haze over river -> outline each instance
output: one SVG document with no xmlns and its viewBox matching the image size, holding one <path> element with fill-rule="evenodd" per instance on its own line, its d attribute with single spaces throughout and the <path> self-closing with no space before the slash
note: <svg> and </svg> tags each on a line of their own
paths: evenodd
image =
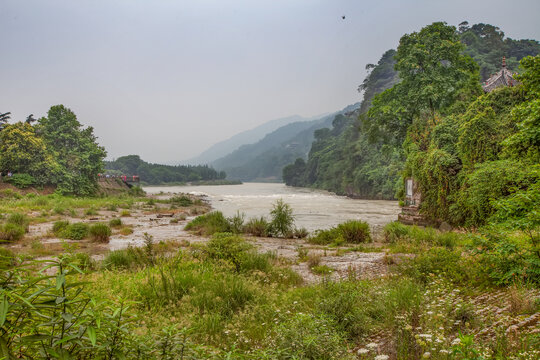
<svg viewBox="0 0 540 360">
<path fill-rule="evenodd" d="M 273 204 L 281 198 L 292 207 L 297 227 L 304 227 L 310 231 L 329 228 L 347 220 L 358 219 L 368 222 L 374 230 L 378 230 L 387 223 L 396 220 L 400 209 L 397 201 L 373 200 L 364 200 L 352 199 L 321 190 L 289 187 L 283 184 L 271 183 L 245 183 L 241 185 L 202 186 L 161 186 L 143 187 L 148 194 L 171 193 L 188 193 L 207 196 L 213 208 L 223 212 L 225 216 L 233 216 L 239 211 L 245 213 L 246 218 L 264 216 L 268 217 Z"/>
</svg>

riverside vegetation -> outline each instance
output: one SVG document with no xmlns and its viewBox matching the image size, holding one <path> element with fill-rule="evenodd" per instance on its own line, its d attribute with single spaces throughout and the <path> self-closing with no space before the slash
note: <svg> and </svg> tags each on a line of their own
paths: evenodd
<svg viewBox="0 0 540 360">
<path fill-rule="evenodd" d="M 282 201 L 276 202 L 267 217 L 248 219 L 241 213 L 228 218 L 192 196 L 146 197 L 137 190 L 115 196 L 93 197 L 95 173 L 82 180 L 73 177 L 73 164 L 57 153 L 49 154 L 38 138 L 28 142 L 43 156 L 32 157 L 66 175 L 68 180 L 59 180 L 56 194 L 42 195 L 5 189 L 0 191 L 0 236 L 5 243 L 0 248 L 0 357 L 7 359 L 204 359 L 537 359 L 540 355 L 540 282 L 538 157 L 539 57 L 524 57 L 520 86 L 484 95 L 478 94 L 477 67 L 463 53 L 455 29 L 438 22 L 419 32 L 404 36 L 395 57 L 401 80 L 390 91 L 374 97 L 368 125 L 379 138 L 381 149 L 407 149 L 406 171 L 427 181 L 425 213 L 470 227 L 465 230 L 447 232 L 390 222 L 379 234 L 358 220 L 310 234 L 295 227 L 293 210 Z M 190 241 L 157 241 L 153 234 L 145 232 L 141 246 L 109 251 L 106 241 L 135 229 L 129 222 L 142 215 L 149 217 L 166 214 L 172 217 L 155 228 L 173 227 L 197 214 L 184 228 L 194 233 Z M 411 56 L 420 45 L 440 50 L 441 41 L 453 57 L 450 64 L 437 60 L 427 79 L 426 93 L 415 94 L 413 75 L 418 73 Z M 90 131 L 80 130 L 71 112 L 58 106 L 42 122 L 44 132 L 53 119 L 76 125 L 78 143 L 93 148 L 99 165 L 102 158 Z M 376 276 L 366 278 L 368 268 L 351 266 L 343 271 L 332 267 L 330 257 L 336 261 L 376 254 Z M 277 256 L 277 252 L 260 251 L 260 241 L 297 245 L 294 257 Z M 14 125 L 11 134 L 0 130 L 0 145 L 22 128 L 28 136 L 43 134 L 23 125 Z M 295 270 L 305 266 L 318 281 L 308 282 Z M 46 235 L 33 237 L 33 228 L 44 223 L 50 231 Z M 55 248 L 47 246 L 46 237 L 67 238 Z M 27 174 L 39 182 L 40 171 Z M 78 182 L 84 191 L 76 195 Z M 448 71 L 453 79 L 443 81 Z"/>
<path fill-rule="evenodd" d="M 533 270 L 534 254 L 528 250 L 526 235 L 517 231 L 508 235 L 520 250 L 518 254 L 508 256 L 507 248 L 497 246 L 496 234 L 444 232 L 392 223 L 386 226 L 381 234 L 372 234 L 365 222 L 353 221 L 309 235 L 294 227 L 294 215 L 287 204 L 277 201 L 267 218 L 246 219 L 241 213 L 229 218 L 216 211 L 196 217 L 185 228 L 207 236 L 204 242 L 163 243 L 146 234 L 143 246 L 106 252 L 99 262 L 70 244 L 56 259 L 32 260 L 32 249 L 17 256 L 5 247 L 1 248 L 0 336 L 2 356 L 9 358 L 64 358 L 249 359 L 381 359 L 386 358 L 415 359 L 426 357 L 437 359 L 537 358 L 540 341 L 537 326 L 540 307 L 538 285 L 540 278 Z M 31 196 L 2 197 L 0 204 L 13 213 L 3 221 L 23 226 L 40 221 L 44 211 L 69 203 L 82 216 L 98 216 L 100 212 L 115 208 L 120 213 L 128 207 L 133 215 L 137 206 L 193 206 L 196 201 L 184 195 L 165 200 L 127 196 L 103 198 L 69 198 L 57 195 Z M 351 267 L 340 281 L 330 280 L 331 269 L 319 251 L 330 252 L 338 258 L 352 253 L 375 252 L 383 254 L 387 275 L 374 279 L 364 279 L 357 269 Z M 297 259 L 282 258 L 271 252 L 258 252 L 250 233 L 260 236 L 295 237 L 299 246 Z M 307 285 L 290 266 L 305 262 L 322 281 Z M 123 226 L 122 218 L 116 217 L 99 227 L 117 229 Z M 53 225 L 60 232 L 77 222 L 57 222 Z M 110 232 L 95 232 L 100 236 Z"/>
</svg>

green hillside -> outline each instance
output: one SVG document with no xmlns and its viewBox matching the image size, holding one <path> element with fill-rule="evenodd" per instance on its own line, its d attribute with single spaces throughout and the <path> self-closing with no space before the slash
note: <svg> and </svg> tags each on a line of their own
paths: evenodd
<svg viewBox="0 0 540 360">
<path fill-rule="evenodd" d="M 244 181 L 280 181 L 283 167 L 299 157 L 306 158 L 314 138 L 314 130 L 330 126 L 333 118 L 336 114 L 350 112 L 357 108 L 360 104 L 354 104 L 338 112 L 315 120 L 290 123 L 268 134 L 261 140 L 253 144 L 243 145 L 231 153 L 211 163 L 214 168 L 226 172 L 229 179 L 238 179 Z"/>
<path fill-rule="evenodd" d="M 390 199 L 397 197 L 396 192 L 402 189 L 402 174 L 407 158 L 407 150 L 402 146 L 412 123 L 417 119 L 426 116 L 422 103 L 426 98 L 432 102 L 425 111 L 442 116 L 453 112 L 457 114 L 464 112 L 469 102 L 479 95 L 479 84 L 501 67 L 502 57 L 506 55 L 507 67 L 513 71 L 523 71 L 518 62 L 525 56 L 540 54 L 540 44 L 534 40 L 515 40 L 504 37 L 504 33 L 497 27 L 486 24 L 478 24 L 470 26 L 466 22 L 451 30 L 452 38 L 463 57 L 464 68 L 452 73 L 452 67 L 443 57 L 439 60 L 441 71 L 410 87 L 402 86 L 407 74 L 417 75 L 419 60 L 410 54 L 410 69 L 402 68 L 395 63 L 400 51 L 388 50 L 376 65 L 369 64 L 365 67 L 371 71 L 358 89 L 364 92 L 364 99 L 359 112 L 353 116 L 342 118 L 336 116 L 332 128 L 317 131 L 307 162 L 300 158 L 283 169 L 283 178 L 287 185 L 316 187 L 355 197 Z M 462 71 L 470 71 L 477 66 L 479 70 L 466 79 L 476 85 L 457 82 Z M 399 43 L 403 50 L 411 39 L 407 34 Z M 368 111 L 374 102 L 377 110 Z M 430 100 L 429 90 L 435 94 Z M 440 84 L 439 88 L 434 88 L 435 84 Z"/>
</svg>

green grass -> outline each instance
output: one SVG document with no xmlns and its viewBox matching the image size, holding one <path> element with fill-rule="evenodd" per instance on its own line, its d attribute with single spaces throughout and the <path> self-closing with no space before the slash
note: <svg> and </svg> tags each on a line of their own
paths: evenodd
<svg viewBox="0 0 540 360">
<path fill-rule="evenodd" d="M 185 226 L 185 230 L 192 231 L 202 235 L 211 235 L 215 233 L 223 232 L 227 232 L 231 231 L 231 227 L 228 220 L 225 217 L 220 211 L 214 211 L 197 217 L 191 221 Z"/>
<path fill-rule="evenodd" d="M 89 234 L 93 241 L 103 243 L 108 243 L 112 232 L 110 228 L 107 224 L 101 223 L 97 223 L 91 225 L 88 230 L 88 234 Z"/>
</svg>

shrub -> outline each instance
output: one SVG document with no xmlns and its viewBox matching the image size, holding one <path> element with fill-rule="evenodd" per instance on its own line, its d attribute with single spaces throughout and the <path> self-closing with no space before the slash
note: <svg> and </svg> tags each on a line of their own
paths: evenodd
<svg viewBox="0 0 540 360">
<path fill-rule="evenodd" d="M 132 228 L 128 227 L 124 227 L 120 230 L 120 234 L 126 236 L 132 234 L 134 233 L 132 232 L 134 232 Z"/>
<path fill-rule="evenodd" d="M 296 238 L 301 239 L 306 238 L 309 234 L 308 230 L 305 228 L 295 228 L 294 233 L 293 231 L 293 236 Z"/>
<path fill-rule="evenodd" d="M 238 234 L 243 232 L 243 228 L 245 216 L 245 214 L 238 211 L 237 212 L 233 217 L 228 218 L 228 219 L 230 226 L 231 232 Z"/>
<path fill-rule="evenodd" d="M 95 215 L 97 214 L 97 211 L 92 207 L 89 208 L 85 211 L 85 215 L 90 215 L 88 216 Z"/>
<path fill-rule="evenodd" d="M 245 233 L 252 234 L 250 235 L 261 237 L 265 237 L 268 235 L 267 232 L 269 225 L 265 218 L 261 216 L 260 218 L 251 218 L 245 225 L 243 229 Z"/>
<path fill-rule="evenodd" d="M 109 221 L 109 226 L 112 227 L 118 227 L 122 226 L 122 220 L 119 218 L 114 218 Z"/>
<path fill-rule="evenodd" d="M 7 223 L 17 225 L 21 227 L 26 231 L 24 232 L 28 232 L 29 226 L 29 219 L 24 214 L 18 213 L 12 213 L 7 219 Z"/>
<path fill-rule="evenodd" d="M 270 213 L 271 219 L 268 232 L 273 236 L 281 237 L 285 237 L 292 233 L 293 229 L 294 221 L 293 209 L 280 198 L 273 206 L 273 208 Z"/>
<path fill-rule="evenodd" d="M 101 243 L 105 243 L 109 242 L 109 239 L 112 233 L 110 228 L 107 224 L 101 223 L 97 223 L 90 226 L 88 231 L 93 241 L 99 242 Z"/>
<path fill-rule="evenodd" d="M 186 195 L 182 195 L 180 196 L 175 196 L 169 199 L 169 203 L 179 206 L 183 207 L 187 207 L 193 205 L 193 201 L 187 196 Z"/>
<path fill-rule="evenodd" d="M 235 267 L 237 271 L 240 271 L 243 254 L 245 252 L 249 249 L 251 249 L 251 245 L 239 236 L 229 233 L 215 233 L 207 245 L 206 250 L 210 258 L 225 260 L 231 262 Z"/>
<path fill-rule="evenodd" d="M 338 225 L 337 229 L 340 234 L 345 241 L 349 243 L 362 243 L 371 241 L 371 236 L 369 226 L 367 223 L 359 220 L 351 220 L 344 223 Z"/>
<path fill-rule="evenodd" d="M 231 227 L 228 221 L 220 211 L 215 211 L 204 215 L 199 216 L 188 223 L 185 227 L 186 230 L 191 230 L 203 235 L 211 235 L 215 233 L 222 232 L 231 232 Z"/>
<path fill-rule="evenodd" d="M 0 227 L 0 240 L 4 240 L 10 242 L 19 240 L 23 237 L 25 233 L 25 229 L 21 226 L 16 224 L 11 223 L 7 223 L 1 226 Z"/>
<path fill-rule="evenodd" d="M 69 224 L 59 233 L 59 237 L 74 240 L 81 240 L 85 238 L 88 234 L 89 228 L 88 224 L 82 223 L 72 223 L 74 224 Z"/>
<path fill-rule="evenodd" d="M 121 217 L 130 217 L 131 215 L 129 210 L 122 210 L 120 214 Z"/>
<path fill-rule="evenodd" d="M 497 285 L 508 285 L 516 281 L 521 281 L 524 283 L 529 283 L 540 284 L 540 263 L 537 251 L 538 248 L 525 243 L 522 239 L 515 239 L 502 232 L 497 226 L 489 231 L 485 230 L 484 234 L 474 237 L 475 259 L 480 265 L 478 269 L 482 273 L 484 278 Z"/>
<path fill-rule="evenodd" d="M 384 227 L 383 232 L 385 241 L 389 243 L 394 243 L 405 238 L 409 233 L 409 227 L 403 224 L 398 221 L 393 222 L 389 223 Z"/>
<path fill-rule="evenodd" d="M 66 229 L 69 224 L 69 221 L 65 220 L 61 220 L 54 222 L 52 230 L 55 235 L 59 236 L 62 231 Z"/>
<path fill-rule="evenodd" d="M 312 244 L 319 245 L 328 245 L 334 243 L 339 243 L 344 241 L 340 234 L 336 228 L 332 228 L 327 230 L 317 230 L 308 238 L 308 242 Z"/>
<path fill-rule="evenodd" d="M 36 179 L 32 176 L 28 174 L 23 173 L 21 174 L 14 174 L 10 177 L 5 177 L 5 181 L 12 184 L 18 188 L 26 188 L 32 186 L 36 183 Z"/>
</svg>

